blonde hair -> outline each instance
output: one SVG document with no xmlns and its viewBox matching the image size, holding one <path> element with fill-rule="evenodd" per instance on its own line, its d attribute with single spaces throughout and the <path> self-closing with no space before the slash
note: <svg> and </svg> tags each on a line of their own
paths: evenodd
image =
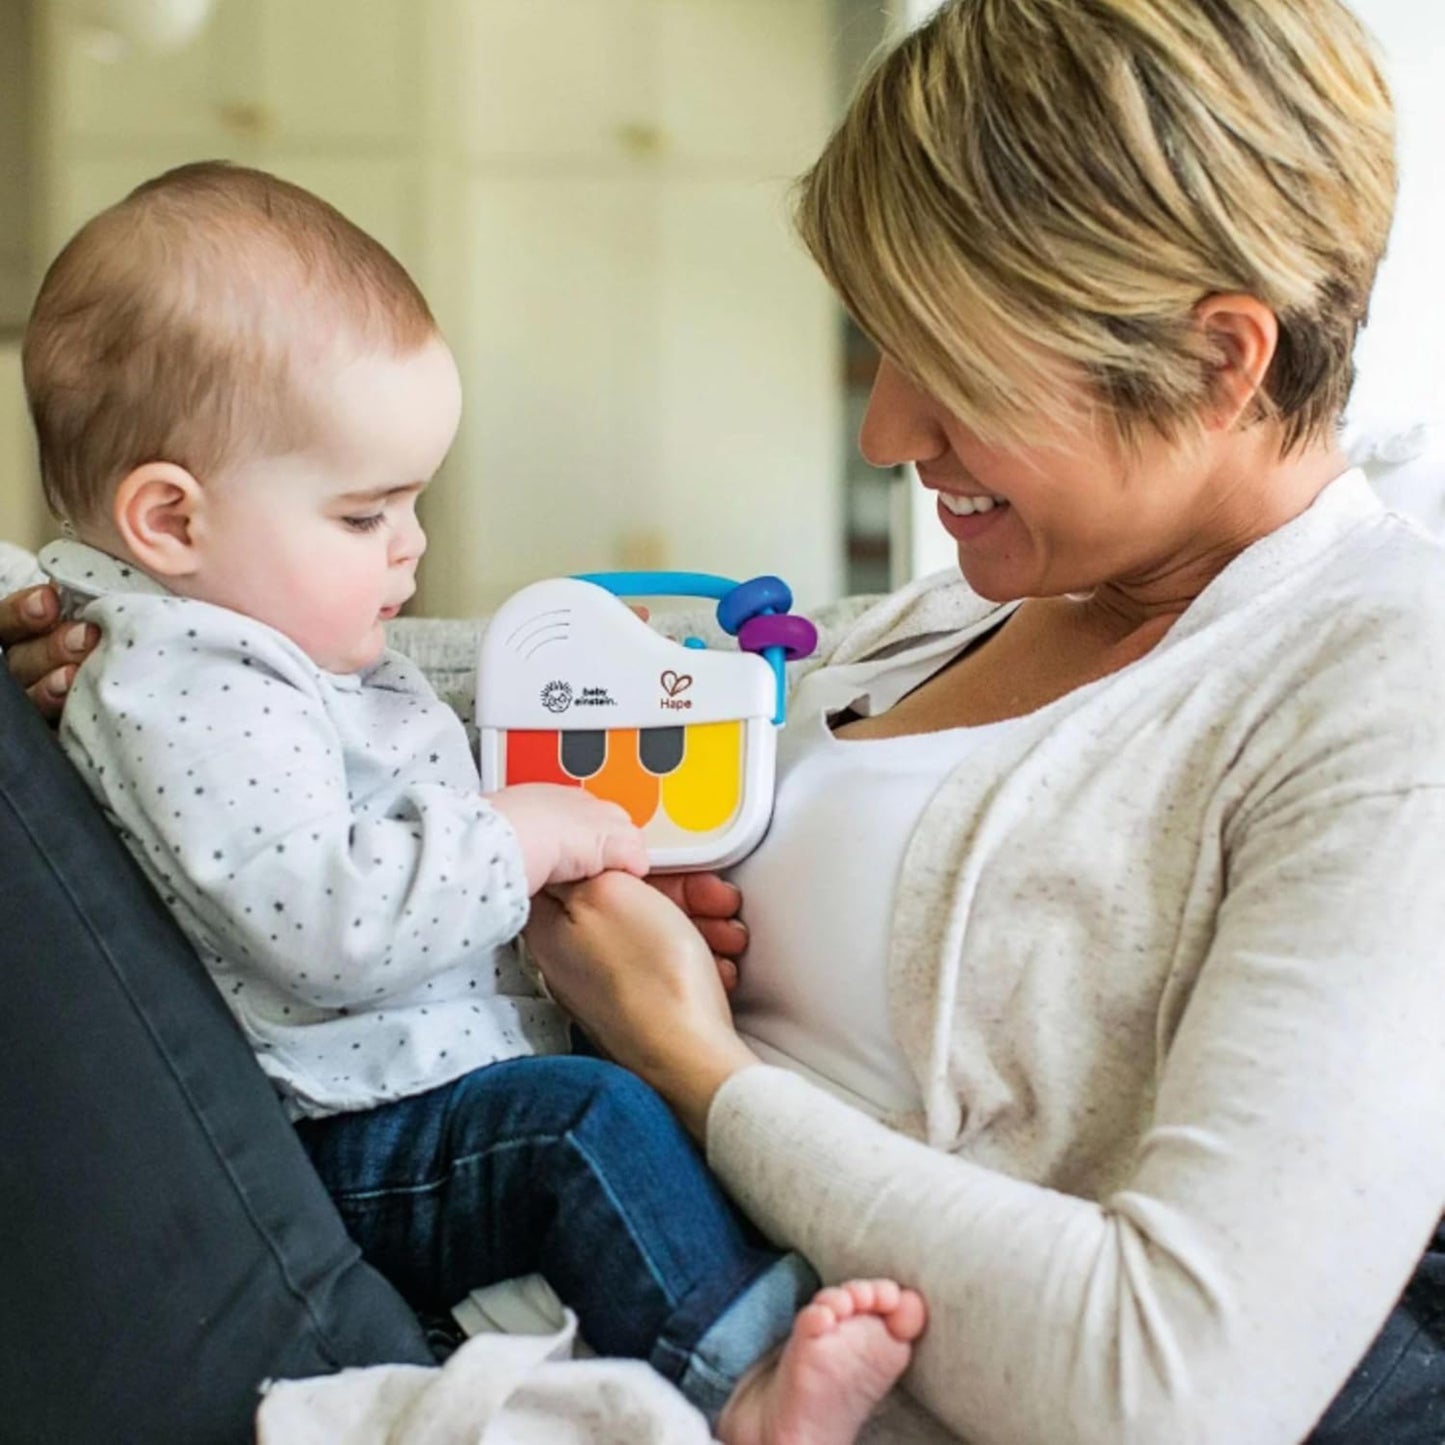
<svg viewBox="0 0 1445 1445">
<path fill-rule="evenodd" d="M 1198 419 L 1213 361 L 1191 316 L 1206 295 L 1245 292 L 1272 308 L 1279 322 L 1278 346 L 1255 407 L 1282 422 L 1283 450 L 1332 434 L 1353 383 L 1351 353 L 1389 232 L 1396 184 L 1392 103 L 1367 33 L 1338 0 L 953 0 L 877 63 L 818 162 L 799 184 L 796 220 L 806 244 L 862 328 L 925 391 L 988 439 L 1033 440 L 1059 396 L 1060 372 L 1081 369 L 1120 436 L 1145 425 L 1172 437 Z"/>
<path fill-rule="evenodd" d="M 48 269 L 28 322 L 23 349 L 24 375 L 47 499 L 55 513 L 79 522 L 96 517 L 126 473 L 148 461 L 171 461 L 203 479 L 234 462 L 267 450 L 284 451 L 304 439 L 308 411 L 304 368 L 296 367 L 300 347 L 317 354 L 336 344 L 383 345 L 403 354 L 425 343 L 437 330 L 425 300 L 402 266 L 380 245 L 322 199 L 264 172 L 220 162 L 187 164 L 145 183 L 80 229 Z"/>
</svg>

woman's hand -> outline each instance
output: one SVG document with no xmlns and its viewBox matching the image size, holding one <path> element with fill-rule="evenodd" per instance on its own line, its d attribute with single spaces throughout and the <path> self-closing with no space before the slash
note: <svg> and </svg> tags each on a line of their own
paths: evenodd
<svg viewBox="0 0 1445 1445">
<path fill-rule="evenodd" d="M 738 960 L 746 950 L 748 939 L 746 926 L 738 915 L 743 901 L 740 890 L 714 872 L 650 875 L 648 881 L 684 912 L 711 949 L 722 987 L 730 994 L 738 982 Z"/>
<path fill-rule="evenodd" d="M 667 1099 L 689 1130 L 701 1140 L 713 1095 L 730 1076 L 759 1061 L 735 1033 L 724 988 L 709 944 L 683 911 L 659 890 L 630 875 L 610 872 L 588 881 L 545 892 L 534 898 L 526 942 L 551 992 L 607 1056 L 636 1073 Z"/>
<path fill-rule="evenodd" d="M 0 598 L 0 643 L 9 672 L 19 681 L 44 717 L 52 721 L 59 718 L 78 665 L 93 649 L 100 635 L 95 627 L 85 624 L 61 625 L 59 599 L 51 585 L 40 585 Z"/>
</svg>

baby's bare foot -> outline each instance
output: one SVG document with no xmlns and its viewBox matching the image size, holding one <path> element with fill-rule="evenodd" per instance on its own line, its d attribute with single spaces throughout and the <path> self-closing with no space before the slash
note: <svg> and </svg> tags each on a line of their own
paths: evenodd
<svg viewBox="0 0 1445 1445">
<path fill-rule="evenodd" d="M 718 1437 L 727 1445 L 851 1445 L 869 1414 L 907 1367 L 913 1343 L 923 1331 L 927 1313 L 921 1296 L 889 1280 L 863 1280 L 821 1290 L 798 1315 L 791 1335 L 779 1352 L 753 1368 L 741 1381 L 719 1420 Z"/>
</svg>

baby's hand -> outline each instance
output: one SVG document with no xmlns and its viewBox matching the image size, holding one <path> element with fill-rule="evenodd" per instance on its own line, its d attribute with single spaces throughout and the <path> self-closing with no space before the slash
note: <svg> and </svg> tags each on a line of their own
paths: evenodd
<svg viewBox="0 0 1445 1445">
<path fill-rule="evenodd" d="M 511 823 L 522 848 L 529 897 L 548 885 L 580 881 L 611 869 L 626 871 L 640 877 L 649 871 L 642 834 L 619 805 L 599 799 L 580 788 L 548 784 L 526 784 L 505 788 L 486 796 L 488 801 Z"/>
</svg>

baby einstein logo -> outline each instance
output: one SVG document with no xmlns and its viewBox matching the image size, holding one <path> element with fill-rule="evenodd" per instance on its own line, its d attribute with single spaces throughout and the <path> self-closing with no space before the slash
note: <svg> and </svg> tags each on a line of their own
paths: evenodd
<svg viewBox="0 0 1445 1445">
<path fill-rule="evenodd" d="M 573 691 L 569 684 L 561 680 L 552 680 L 541 689 L 540 700 L 546 709 L 555 714 L 559 714 L 567 710 L 573 699 Z"/>
<path fill-rule="evenodd" d="M 670 669 L 661 673 L 659 683 L 665 695 L 660 701 L 661 707 L 667 710 L 688 710 L 692 705 L 691 699 L 684 699 L 680 695 L 692 686 L 693 679 L 690 675 L 677 673 Z"/>
</svg>

